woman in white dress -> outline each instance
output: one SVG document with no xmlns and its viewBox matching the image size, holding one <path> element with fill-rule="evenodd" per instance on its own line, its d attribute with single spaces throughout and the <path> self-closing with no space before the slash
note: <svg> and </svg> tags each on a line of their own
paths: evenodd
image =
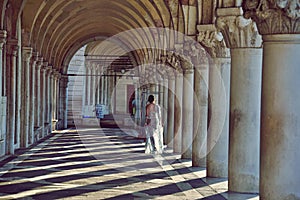
<svg viewBox="0 0 300 200">
<path fill-rule="evenodd" d="M 155 100 L 153 95 L 149 95 L 148 100 L 149 104 L 146 107 L 146 121 L 145 126 L 146 136 L 145 153 L 154 153 L 161 154 L 163 151 L 163 129 L 161 115 L 161 109 L 159 105 L 155 104 Z"/>
</svg>

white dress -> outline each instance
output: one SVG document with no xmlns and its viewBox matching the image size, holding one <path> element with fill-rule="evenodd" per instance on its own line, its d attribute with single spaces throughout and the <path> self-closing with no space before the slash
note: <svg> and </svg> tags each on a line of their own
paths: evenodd
<svg viewBox="0 0 300 200">
<path fill-rule="evenodd" d="M 146 136 L 145 153 L 154 153 L 161 154 L 163 151 L 163 127 L 161 123 L 161 109 L 159 105 L 155 104 L 154 111 L 150 111 L 149 114 L 148 119 L 150 119 L 150 123 L 147 125 L 145 127 Z"/>
</svg>

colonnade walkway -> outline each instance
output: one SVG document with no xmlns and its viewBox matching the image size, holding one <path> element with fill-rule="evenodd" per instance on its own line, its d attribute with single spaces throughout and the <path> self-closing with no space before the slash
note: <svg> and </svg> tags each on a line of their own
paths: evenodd
<svg viewBox="0 0 300 200">
<path fill-rule="evenodd" d="M 172 154 L 169 149 L 162 155 L 144 155 L 144 140 L 134 137 L 134 131 L 109 128 L 104 129 L 72 129 L 55 132 L 45 140 L 32 148 L 18 152 L 16 156 L 3 159 L 0 163 L 0 199 L 95 199 L 210 199 L 215 200 L 232 199 L 236 200 L 253 199 L 258 199 L 258 195 L 245 195 L 227 192 L 227 179 L 205 178 L 205 169 L 191 167 L 191 160 L 180 160 L 180 155 Z"/>
</svg>

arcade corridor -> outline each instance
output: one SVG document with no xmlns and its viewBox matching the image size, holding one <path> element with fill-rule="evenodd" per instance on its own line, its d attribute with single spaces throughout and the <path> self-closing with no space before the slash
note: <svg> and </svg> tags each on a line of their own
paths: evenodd
<svg viewBox="0 0 300 200">
<path fill-rule="evenodd" d="M 300 150 L 300 78 L 300 0 L 0 0 L 0 192 L 0 199 L 108 199 L 202 199 L 255 199 L 270 200 L 300 200 Z M 146 120 L 146 107 L 149 95 L 153 95 L 161 108 L 163 130 L 160 145 L 168 148 L 166 153 L 161 156 L 148 156 L 143 153 L 143 143 L 130 128 L 138 129 L 144 127 Z M 126 129 L 96 129 L 106 123 L 111 123 L 109 128 L 117 127 Z M 235 194 L 255 194 L 249 197 Z M 97 127 L 91 130 L 83 127 Z"/>
</svg>

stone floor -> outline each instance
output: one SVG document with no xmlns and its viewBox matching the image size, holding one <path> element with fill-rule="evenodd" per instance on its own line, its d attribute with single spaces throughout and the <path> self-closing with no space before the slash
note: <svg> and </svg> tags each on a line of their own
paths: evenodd
<svg viewBox="0 0 300 200">
<path fill-rule="evenodd" d="M 228 199 L 232 200 L 259 199 L 258 195 L 245 195 L 227 192 L 227 179 L 205 178 L 205 169 L 197 168 L 191 168 L 191 160 L 180 160 L 178 155 L 172 154 L 168 150 L 162 155 L 147 155 L 143 154 L 144 146 L 143 140 L 135 138 L 133 130 L 107 129 L 91 129 L 69 130 L 54 133 L 51 137 L 36 146 L 21 153 L 17 156 L 0 161 L 0 199 L 41 199 L 45 200 L 52 199 L 135 199 L 204 199 L 219 200 Z"/>
</svg>

